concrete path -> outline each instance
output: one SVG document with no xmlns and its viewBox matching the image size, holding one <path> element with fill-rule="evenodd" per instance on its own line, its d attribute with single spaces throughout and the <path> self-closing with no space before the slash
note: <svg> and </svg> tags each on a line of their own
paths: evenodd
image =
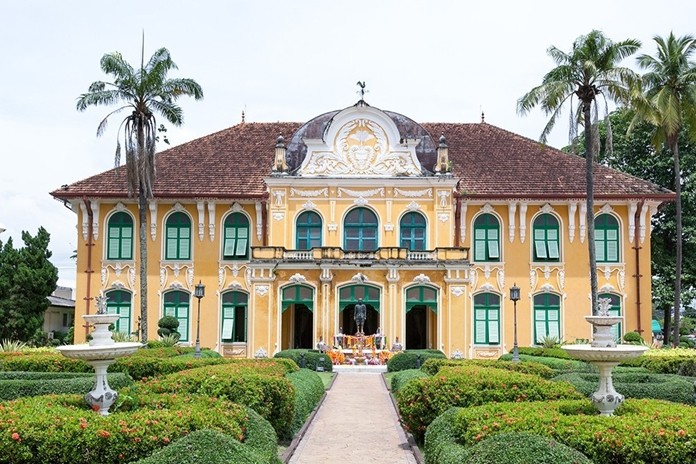
<svg viewBox="0 0 696 464">
<path fill-rule="evenodd" d="M 323 403 L 289 461 L 290 464 L 343 463 L 415 464 L 416 460 L 412 453 L 380 374 L 376 373 L 339 373 L 336 378 Z"/>
</svg>

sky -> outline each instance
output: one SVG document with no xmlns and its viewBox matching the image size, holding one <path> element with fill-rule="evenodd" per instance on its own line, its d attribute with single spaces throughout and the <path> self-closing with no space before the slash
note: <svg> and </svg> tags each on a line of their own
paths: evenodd
<svg viewBox="0 0 696 464">
<path fill-rule="evenodd" d="M 538 84 L 554 64 L 545 52 L 551 44 L 567 52 L 576 38 L 598 28 L 615 42 L 634 37 L 644 43 L 640 53 L 655 54 L 654 36 L 695 34 L 696 1 L 664 0 L 658 3 L 641 0 L 585 1 L 581 2 L 497 0 L 478 2 L 433 0 L 311 1 L 269 0 L 234 1 L 72 0 L 0 0 L 0 229 L 0 243 L 12 237 L 17 247 L 22 245 L 21 231 L 35 233 L 41 225 L 51 233 L 52 262 L 59 268 L 59 285 L 75 287 L 76 268 L 71 256 L 77 247 L 76 215 L 50 196 L 48 192 L 113 167 L 119 117 L 113 120 L 103 137 L 96 138 L 96 127 L 110 110 L 107 106 L 76 112 L 75 101 L 94 80 L 109 80 L 100 70 L 99 59 L 106 53 L 118 51 L 133 65 L 139 64 L 143 31 L 146 60 L 158 48 L 166 46 L 180 69 L 169 76 L 194 78 L 203 88 L 204 100 L 181 99 L 185 125 L 167 131 L 172 146 L 239 124 L 244 110 L 247 122 L 306 121 L 317 115 L 352 105 L 358 100 L 356 81 L 366 81 L 366 101 L 376 107 L 401 113 L 418 122 L 479 122 L 483 111 L 486 122 L 537 140 L 548 118 L 538 109 L 523 117 L 516 113 L 516 100 Z M 561 119 L 548 142 L 558 148 L 567 144 L 567 119 Z M 629 59 L 623 64 L 635 68 L 635 60 Z"/>
</svg>

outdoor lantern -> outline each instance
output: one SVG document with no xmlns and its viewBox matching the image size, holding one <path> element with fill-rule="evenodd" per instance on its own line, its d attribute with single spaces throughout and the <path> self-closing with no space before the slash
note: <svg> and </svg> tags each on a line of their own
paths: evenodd
<svg viewBox="0 0 696 464">
<path fill-rule="evenodd" d="M 510 289 L 510 299 L 514 302 L 519 301 L 520 299 L 520 288 L 515 285 L 517 284 L 513 284 L 513 285 Z"/>
<path fill-rule="evenodd" d="M 198 299 L 197 318 L 196 345 L 195 346 L 194 358 L 201 358 L 200 341 L 200 306 L 201 300 L 205 295 L 205 285 L 202 284 L 202 281 L 199 280 L 199 284 L 195 285 L 194 296 Z"/>
<path fill-rule="evenodd" d="M 513 353 L 512 362 L 520 362 L 519 356 L 517 336 L 517 316 L 516 305 L 518 300 L 520 300 L 520 288 L 516 286 L 516 283 L 513 283 L 513 285 L 510 289 L 510 298 L 513 302 L 514 312 L 513 316 L 514 324 L 514 334 Z"/>
</svg>

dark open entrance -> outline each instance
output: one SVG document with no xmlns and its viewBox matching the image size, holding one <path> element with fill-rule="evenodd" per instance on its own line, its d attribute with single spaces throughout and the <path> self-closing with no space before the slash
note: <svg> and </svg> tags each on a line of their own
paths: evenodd
<svg viewBox="0 0 696 464">
<path fill-rule="evenodd" d="M 415 306 L 406 314 L 406 349 L 426 349 L 428 344 L 427 307 L 423 305 Z"/>
<path fill-rule="evenodd" d="M 313 317 L 313 304 L 314 292 L 313 288 L 303 285 L 292 285 L 294 286 L 285 287 L 282 291 L 281 349 L 301 348 L 312 349 L 314 336 Z"/>
<path fill-rule="evenodd" d="M 294 329 L 294 348 L 301 348 L 312 349 L 312 338 L 313 314 L 304 304 L 296 304 L 293 309 Z"/>
<path fill-rule="evenodd" d="M 342 321 L 343 333 L 347 335 L 355 335 L 357 328 L 354 318 L 354 312 L 355 304 L 349 304 L 343 311 L 343 317 Z M 364 332 L 366 335 L 370 335 L 374 334 L 379 326 L 379 313 L 375 310 L 373 306 L 368 304 L 366 313 L 366 319 L 364 325 Z"/>
</svg>

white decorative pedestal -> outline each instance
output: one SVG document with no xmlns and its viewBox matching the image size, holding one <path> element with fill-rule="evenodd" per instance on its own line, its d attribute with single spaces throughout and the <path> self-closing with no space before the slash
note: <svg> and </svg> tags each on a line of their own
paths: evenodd
<svg viewBox="0 0 696 464">
<path fill-rule="evenodd" d="M 142 347 L 142 343 L 132 342 L 126 342 L 116 343 L 112 338 L 112 334 L 107 328 L 121 317 L 117 315 L 106 314 L 106 298 L 102 296 L 97 298 L 98 314 L 82 316 L 87 323 L 94 325 L 95 329 L 92 333 L 92 339 L 89 344 L 60 346 L 56 349 L 68 358 L 83 359 L 95 368 L 96 378 L 94 389 L 85 395 L 85 400 L 93 409 L 98 410 L 101 415 L 109 415 L 108 410 L 118 398 L 118 393 L 110 388 L 108 384 L 107 373 L 108 366 L 112 364 L 117 358 L 130 355 Z"/>
</svg>

